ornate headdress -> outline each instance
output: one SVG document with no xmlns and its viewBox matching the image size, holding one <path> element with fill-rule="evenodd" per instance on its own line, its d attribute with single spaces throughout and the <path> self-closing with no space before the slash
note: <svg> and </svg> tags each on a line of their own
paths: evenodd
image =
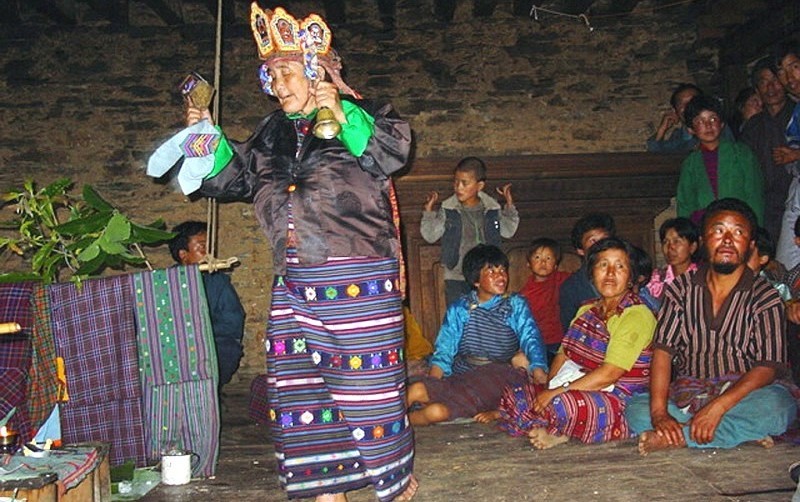
<svg viewBox="0 0 800 502">
<path fill-rule="evenodd" d="M 300 22 L 282 8 L 262 10 L 254 1 L 251 5 L 250 21 L 259 56 L 264 62 L 259 69 L 262 91 L 273 96 L 271 77 L 268 72 L 269 63 L 277 59 L 292 59 L 304 63 L 306 79 L 315 80 L 319 78 L 318 67 L 322 66 L 333 82 L 341 91 L 360 99 L 359 94 L 348 86 L 341 78 L 342 60 L 331 46 L 332 36 L 330 29 L 323 19 L 317 14 L 311 14 Z"/>
</svg>

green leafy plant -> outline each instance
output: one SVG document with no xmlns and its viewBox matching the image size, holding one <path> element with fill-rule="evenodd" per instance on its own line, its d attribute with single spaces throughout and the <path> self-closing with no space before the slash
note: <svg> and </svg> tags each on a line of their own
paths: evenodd
<svg viewBox="0 0 800 502">
<path fill-rule="evenodd" d="M 25 280 L 41 280 L 47 284 L 67 279 L 77 282 L 110 268 L 122 269 L 127 265 L 150 267 L 141 246 L 157 244 L 170 240 L 175 235 L 165 230 L 165 223 L 160 219 L 148 225 L 136 224 L 105 200 L 89 185 L 84 185 L 80 199 L 70 196 L 73 182 L 65 177 L 39 190 L 33 180 L 27 180 L 22 188 L 3 194 L 4 205 L 14 204 L 15 218 L 0 225 L 10 237 L 0 236 L 0 252 L 12 252 L 30 262 L 31 272 L 13 272 L 0 274 L 0 282 L 15 282 Z"/>
</svg>

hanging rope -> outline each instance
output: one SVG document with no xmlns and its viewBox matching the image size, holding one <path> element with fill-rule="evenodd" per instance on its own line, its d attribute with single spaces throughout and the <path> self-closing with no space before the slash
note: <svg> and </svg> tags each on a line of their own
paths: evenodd
<svg viewBox="0 0 800 502">
<path fill-rule="evenodd" d="M 215 257 L 217 253 L 218 205 L 216 199 L 208 197 L 207 202 L 207 222 L 206 259 L 207 263 L 200 265 L 200 270 L 212 272 L 217 270 L 229 268 L 238 262 L 238 258 L 232 257 L 225 260 L 219 260 Z M 222 26 L 223 0 L 217 0 L 217 6 L 215 48 L 214 85 L 215 91 L 212 102 L 211 114 L 215 124 L 220 124 L 220 98 L 222 43 Z"/>
</svg>

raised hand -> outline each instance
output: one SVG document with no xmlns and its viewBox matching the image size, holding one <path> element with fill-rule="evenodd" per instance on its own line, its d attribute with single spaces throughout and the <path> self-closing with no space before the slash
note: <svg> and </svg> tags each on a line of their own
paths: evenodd
<svg viewBox="0 0 800 502">
<path fill-rule="evenodd" d="M 514 206 L 513 199 L 511 188 L 511 182 L 496 189 L 497 193 L 502 196 L 505 200 L 507 206 Z"/>
<path fill-rule="evenodd" d="M 438 191 L 431 191 L 428 195 L 424 207 L 424 211 L 434 211 L 434 206 L 438 200 L 439 196 Z"/>
</svg>

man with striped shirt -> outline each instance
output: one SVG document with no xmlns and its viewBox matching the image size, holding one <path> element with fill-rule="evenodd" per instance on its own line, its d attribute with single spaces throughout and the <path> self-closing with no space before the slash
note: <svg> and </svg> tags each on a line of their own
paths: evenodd
<svg viewBox="0 0 800 502">
<path fill-rule="evenodd" d="M 783 433 L 796 415 L 796 405 L 786 388 L 776 379 L 785 376 L 786 364 L 784 307 L 777 291 L 764 279 L 753 275 L 746 262 L 754 249 L 756 218 L 751 208 L 741 200 L 728 198 L 714 201 L 707 208 L 701 224 L 706 263 L 695 272 L 681 275 L 666 288 L 656 330 L 651 371 L 650 393 L 636 396 L 629 402 L 626 413 L 632 429 L 640 434 L 639 449 L 641 454 L 670 447 L 731 448 L 748 441 L 756 441 L 767 447 L 772 445 L 771 436 Z M 674 360 L 677 378 L 671 381 Z"/>
</svg>

